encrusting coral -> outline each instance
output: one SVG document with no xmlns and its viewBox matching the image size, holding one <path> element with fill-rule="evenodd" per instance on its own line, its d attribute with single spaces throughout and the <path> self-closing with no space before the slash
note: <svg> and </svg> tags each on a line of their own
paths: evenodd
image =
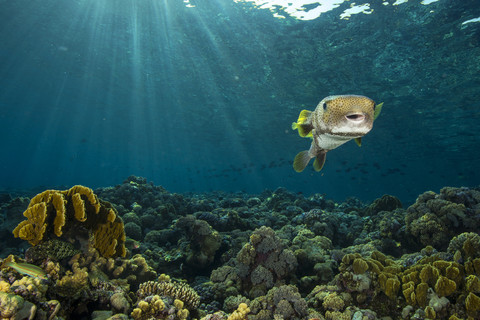
<svg viewBox="0 0 480 320">
<path fill-rule="evenodd" d="M 82 186 L 75 186 L 66 191 L 47 190 L 33 197 L 24 215 L 27 219 L 21 222 L 13 231 L 14 236 L 28 241 L 31 245 L 36 246 L 53 238 L 72 233 L 78 232 L 80 227 L 90 231 L 94 239 L 94 247 L 105 257 L 126 256 L 124 224 L 114 209 L 108 202 L 100 201 L 90 188 Z"/>
</svg>

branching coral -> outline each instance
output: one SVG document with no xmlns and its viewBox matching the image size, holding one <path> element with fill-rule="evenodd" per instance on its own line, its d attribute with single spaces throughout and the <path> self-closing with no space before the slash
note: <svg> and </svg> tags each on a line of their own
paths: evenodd
<svg viewBox="0 0 480 320">
<path fill-rule="evenodd" d="M 176 282 L 172 282 L 169 278 L 167 278 L 160 276 L 159 281 L 149 281 L 141 284 L 136 294 L 141 298 L 153 295 L 166 296 L 171 298 L 180 300 L 184 302 L 187 308 L 192 310 L 198 307 L 200 302 L 200 298 L 198 295 L 188 284 Z"/>
<path fill-rule="evenodd" d="M 14 229 L 13 234 L 35 246 L 54 237 L 75 234 L 80 227 L 89 230 L 94 237 L 94 247 L 105 257 L 125 256 L 126 250 L 124 245 L 125 237 L 123 222 L 118 216 L 115 210 L 109 203 L 100 201 L 90 188 L 80 186 L 75 186 L 66 191 L 50 190 L 45 191 L 32 198 L 28 207 L 24 214 L 27 220 L 23 221 Z"/>
</svg>

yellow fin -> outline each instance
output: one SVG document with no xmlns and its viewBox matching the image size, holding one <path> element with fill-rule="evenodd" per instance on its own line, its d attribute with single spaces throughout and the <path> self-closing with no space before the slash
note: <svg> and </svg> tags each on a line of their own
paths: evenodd
<svg viewBox="0 0 480 320">
<path fill-rule="evenodd" d="M 302 172 L 308 164 L 311 158 L 308 153 L 308 151 L 302 151 L 298 153 L 294 159 L 293 163 L 293 167 L 296 172 Z"/>
<path fill-rule="evenodd" d="M 361 147 L 361 137 L 357 137 L 359 138 L 355 138 L 354 140 L 359 147 Z"/>
<path fill-rule="evenodd" d="M 380 114 L 383 106 L 383 102 L 379 104 L 375 107 L 374 116 L 374 120 L 376 120 Z"/>
<path fill-rule="evenodd" d="M 302 110 L 300 113 L 298 118 L 297 121 L 298 124 L 302 124 L 306 122 L 312 112 L 308 110 Z"/>
<path fill-rule="evenodd" d="M 307 122 L 312 112 L 308 110 L 302 110 L 299 115 L 297 122 L 293 122 L 292 125 L 292 129 L 294 130 L 298 129 L 298 132 L 301 137 L 313 137 L 312 133 L 311 132 L 313 128 L 313 126 Z"/>
<path fill-rule="evenodd" d="M 326 158 L 326 154 L 327 153 L 323 152 L 318 155 L 317 155 L 316 159 L 315 159 L 313 164 L 314 170 L 318 172 L 319 171 L 323 168 Z"/>
</svg>

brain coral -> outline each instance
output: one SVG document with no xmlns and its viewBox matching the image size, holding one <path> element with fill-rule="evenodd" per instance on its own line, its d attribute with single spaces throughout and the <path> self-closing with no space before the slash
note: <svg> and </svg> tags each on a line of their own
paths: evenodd
<svg viewBox="0 0 480 320">
<path fill-rule="evenodd" d="M 114 209 L 108 202 L 100 201 L 90 188 L 82 186 L 75 186 L 66 191 L 47 190 L 33 197 L 24 215 L 27 219 L 21 222 L 13 231 L 14 236 L 28 241 L 31 245 L 35 246 L 54 237 L 66 237 L 74 235 L 83 229 L 89 231 L 93 237 L 93 246 L 105 257 L 125 256 L 126 250 L 124 245 L 125 239 L 124 224 Z"/>
</svg>

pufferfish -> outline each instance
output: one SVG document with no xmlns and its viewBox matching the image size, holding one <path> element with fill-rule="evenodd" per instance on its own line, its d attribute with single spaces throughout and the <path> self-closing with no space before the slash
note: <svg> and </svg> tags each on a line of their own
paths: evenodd
<svg viewBox="0 0 480 320">
<path fill-rule="evenodd" d="M 368 97 L 357 95 L 336 95 L 329 96 L 321 100 L 314 111 L 302 110 L 298 118 L 297 122 L 292 123 L 292 129 L 298 129 L 298 132 L 301 137 L 309 137 L 313 139 L 309 150 L 302 151 L 296 155 L 293 164 L 294 171 L 302 172 L 308 164 L 311 159 L 315 158 L 313 165 L 315 171 L 320 171 L 323 167 L 326 157 L 326 153 L 353 139 L 361 147 L 361 138 L 365 135 L 372 129 L 374 120 L 378 117 L 382 109 L 383 103 L 376 105 L 374 101 Z"/>
</svg>

